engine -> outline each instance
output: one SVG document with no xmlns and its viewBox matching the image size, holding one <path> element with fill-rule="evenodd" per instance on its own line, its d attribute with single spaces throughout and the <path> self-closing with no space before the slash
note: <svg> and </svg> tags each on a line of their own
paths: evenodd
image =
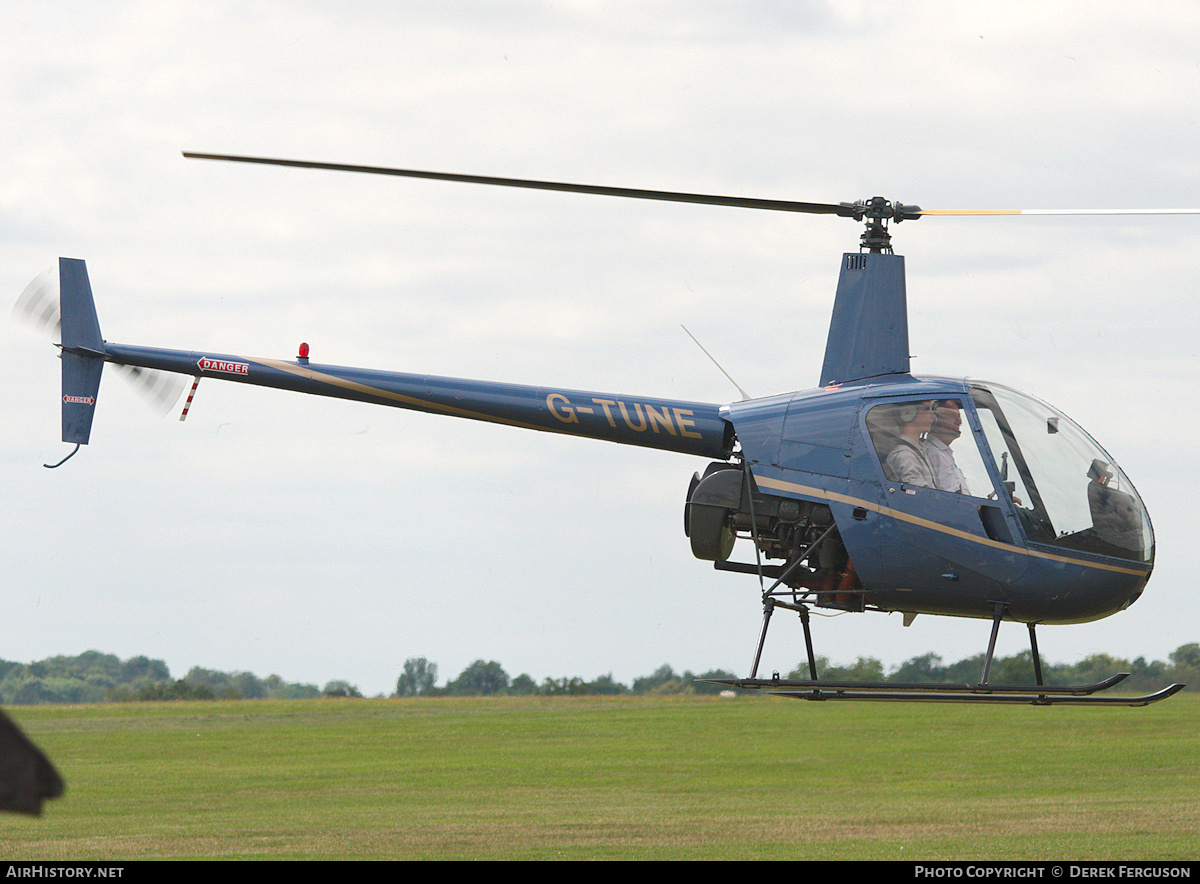
<svg viewBox="0 0 1200 884">
<path fill-rule="evenodd" d="M 707 467 L 703 475 L 694 474 L 689 488 L 685 510 L 685 534 L 689 537 L 693 554 L 700 559 L 712 561 L 721 569 L 757 573 L 757 564 L 730 563 L 728 559 L 738 537 L 756 539 L 763 558 L 785 560 L 786 566 L 763 566 L 763 576 L 776 578 L 786 572 L 785 584 L 792 587 L 810 587 L 824 575 L 842 574 L 847 568 L 847 557 L 828 505 L 761 493 L 749 473 L 734 463 L 714 462 Z M 811 548 L 827 531 L 828 535 L 815 548 Z M 803 565 L 795 564 L 798 557 L 804 561 Z"/>
</svg>

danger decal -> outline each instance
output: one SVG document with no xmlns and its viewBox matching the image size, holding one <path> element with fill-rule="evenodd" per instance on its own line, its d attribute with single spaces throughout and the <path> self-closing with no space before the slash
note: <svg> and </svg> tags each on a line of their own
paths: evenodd
<svg viewBox="0 0 1200 884">
<path fill-rule="evenodd" d="M 225 360 L 213 359 L 208 357 L 204 357 L 199 360 L 197 364 L 202 371 L 217 372 L 242 375 L 248 375 L 250 367 L 248 363 Z"/>
</svg>

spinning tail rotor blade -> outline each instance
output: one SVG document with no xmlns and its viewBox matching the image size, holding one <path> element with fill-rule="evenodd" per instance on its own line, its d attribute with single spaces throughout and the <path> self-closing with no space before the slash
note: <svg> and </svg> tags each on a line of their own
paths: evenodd
<svg viewBox="0 0 1200 884">
<path fill-rule="evenodd" d="M 172 410 L 184 387 L 184 382 L 181 375 L 135 366 L 117 365 L 118 371 L 133 385 L 135 389 L 160 416 L 164 416 Z"/>
<path fill-rule="evenodd" d="M 61 331 L 61 315 L 59 305 L 59 289 L 57 269 L 52 268 L 35 277 L 22 292 L 12 310 L 13 318 L 46 334 L 58 338 Z"/>
<path fill-rule="evenodd" d="M 19 297 L 12 310 L 13 318 L 32 327 L 44 335 L 57 341 L 61 339 L 62 329 L 60 302 L 60 288 L 58 268 L 51 268 L 33 279 Z M 176 374 L 146 368 L 118 365 L 122 374 L 158 413 L 166 414 L 178 399 L 184 384 L 183 380 Z"/>
</svg>

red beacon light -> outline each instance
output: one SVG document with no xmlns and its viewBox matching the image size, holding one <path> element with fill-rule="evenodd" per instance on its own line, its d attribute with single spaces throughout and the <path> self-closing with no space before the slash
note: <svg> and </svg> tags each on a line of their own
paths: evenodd
<svg viewBox="0 0 1200 884">
<path fill-rule="evenodd" d="M 298 358 L 298 362 L 307 364 L 309 356 L 309 345 L 303 342 L 299 344 Z"/>
</svg>

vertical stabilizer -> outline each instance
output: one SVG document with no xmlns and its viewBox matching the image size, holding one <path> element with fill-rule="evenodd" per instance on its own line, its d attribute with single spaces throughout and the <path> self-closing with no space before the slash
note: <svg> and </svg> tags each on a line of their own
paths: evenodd
<svg viewBox="0 0 1200 884">
<path fill-rule="evenodd" d="M 89 438 L 104 361 L 104 347 L 84 260 L 59 258 L 59 268 L 62 345 L 62 436 L 64 443 L 87 444 Z"/>
<path fill-rule="evenodd" d="M 909 372 L 909 348 L 904 265 L 902 256 L 886 253 L 846 253 L 843 257 L 820 382 L 821 386 L 885 375 Z"/>
</svg>

